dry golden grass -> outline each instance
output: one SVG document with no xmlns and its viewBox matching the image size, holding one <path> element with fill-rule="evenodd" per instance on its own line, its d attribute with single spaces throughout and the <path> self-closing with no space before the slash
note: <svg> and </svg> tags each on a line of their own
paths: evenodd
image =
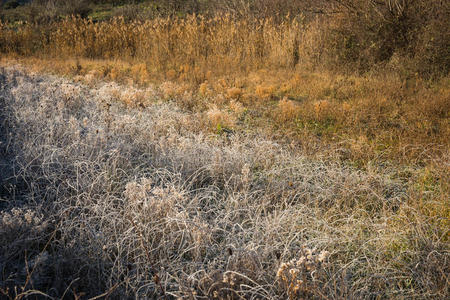
<svg viewBox="0 0 450 300">
<path fill-rule="evenodd" d="M 342 158 L 356 160 L 364 164 L 370 160 L 382 158 L 406 162 L 411 161 L 427 161 L 432 157 L 438 158 L 445 153 L 450 137 L 449 115 L 450 107 L 450 81 L 446 78 L 432 82 L 418 78 L 412 86 L 406 86 L 399 75 L 386 73 L 375 75 L 340 75 L 333 72 L 283 69 L 268 70 L 264 69 L 253 71 L 247 75 L 238 71 L 222 76 L 209 75 L 209 79 L 198 83 L 174 77 L 173 72 L 167 79 L 158 75 L 154 77 L 143 71 L 144 67 L 142 63 L 122 60 L 63 59 L 51 58 L 19 58 L 3 57 L 3 63 L 20 63 L 37 72 L 48 72 L 72 76 L 77 80 L 93 85 L 100 81 L 116 81 L 120 83 L 135 86 L 157 86 L 162 99 L 175 102 L 185 109 L 207 113 L 213 104 L 221 111 L 234 111 L 237 104 L 248 112 L 243 118 L 241 113 L 236 113 L 234 119 L 241 119 L 240 125 L 249 128 L 264 128 L 270 134 L 277 136 L 284 134 L 301 141 L 307 151 L 318 148 L 342 153 Z M 116 98 L 131 107 L 140 106 L 142 97 L 137 94 L 125 99 L 121 96 Z M 182 73 L 190 72 L 187 68 L 183 68 Z M 216 127 L 205 126 L 215 131 Z"/>
</svg>

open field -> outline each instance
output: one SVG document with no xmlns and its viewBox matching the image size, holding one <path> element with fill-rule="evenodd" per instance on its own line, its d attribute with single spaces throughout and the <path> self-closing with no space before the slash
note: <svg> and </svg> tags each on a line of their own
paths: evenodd
<svg viewBox="0 0 450 300">
<path fill-rule="evenodd" d="M 307 22 L 300 17 L 281 19 L 237 18 L 229 13 L 211 18 L 199 16 L 160 18 L 142 21 L 126 21 L 123 17 L 101 22 L 72 17 L 46 24 L 22 24 L 19 28 L 11 29 L 8 24 L 0 25 L 0 51 L 4 54 L 3 63 L 31 65 L 34 70 L 64 75 L 89 84 L 104 80 L 135 86 L 161 86 L 164 98 L 175 100 L 180 107 L 197 112 L 211 111 L 210 130 L 215 131 L 221 128 L 236 129 L 242 122 L 247 127 L 264 128 L 276 135 L 293 137 L 304 146 L 304 151 L 331 150 L 341 149 L 344 157 L 363 165 L 372 160 L 418 161 L 423 162 L 432 157 L 440 157 L 447 151 L 450 138 L 449 114 L 450 108 L 450 82 L 447 75 L 449 40 L 438 31 L 426 32 L 418 44 L 409 45 L 409 54 L 398 45 L 399 49 L 389 49 L 370 35 L 353 36 L 346 31 L 350 25 L 341 19 L 319 19 Z M 130 107 L 144 105 L 143 95 L 116 95 Z M 422 44 L 432 43 L 427 39 L 433 39 L 433 50 L 420 48 Z M 355 40 L 355 44 L 345 44 L 349 34 Z M 386 51 L 394 51 L 388 59 L 384 58 Z"/>
<path fill-rule="evenodd" d="M 257 0 L 221 1 L 68 1 L 38 0 L 28 3 L 13 0 L 1 3 L 0 22 L 0 299 L 88 299 L 92 297 L 120 299 L 441 299 L 450 298 L 449 230 L 450 226 L 450 39 L 446 29 L 450 26 L 450 8 L 446 1 L 348 0 L 324 1 Z M 279 14 L 268 13 L 269 6 L 284 8 Z"/>
<path fill-rule="evenodd" d="M 19 287 L 17 293 L 34 289 L 59 297 L 65 293 L 70 298 L 80 293 L 92 296 L 104 293 L 124 297 L 161 297 L 161 290 L 169 297 L 239 297 L 265 299 L 306 296 L 331 298 L 366 297 L 428 297 L 445 298 L 448 294 L 449 255 L 448 250 L 449 207 L 448 198 L 448 155 L 431 167 L 373 164 L 362 170 L 332 157 L 309 157 L 294 147 L 272 141 L 256 130 L 250 133 L 238 132 L 230 135 L 204 134 L 199 115 L 162 99 L 160 89 L 135 89 L 110 83 L 102 83 L 93 87 L 54 77 L 28 74 L 16 68 L 5 68 L 1 74 L 2 152 L 11 159 L 1 168 L 15 175 L 3 182 L 1 222 L 1 288 L 14 298 L 13 286 Z M 146 107 L 130 108 L 114 99 L 118 89 L 124 92 L 148 94 Z M 308 256 L 307 249 L 316 249 L 317 256 Z"/>
</svg>

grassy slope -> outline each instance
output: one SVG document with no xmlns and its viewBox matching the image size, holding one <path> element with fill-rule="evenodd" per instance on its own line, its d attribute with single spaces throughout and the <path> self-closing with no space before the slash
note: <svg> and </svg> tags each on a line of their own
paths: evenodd
<svg viewBox="0 0 450 300">
<path fill-rule="evenodd" d="M 152 4 L 151 1 L 143 2 L 139 4 L 133 4 L 133 1 L 121 1 L 124 3 L 119 3 L 115 4 L 111 3 L 98 3 L 100 4 L 90 3 L 88 4 L 89 10 L 87 17 L 95 21 L 103 21 L 108 19 L 114 16 L 116 12 L 120 14 L 126 13 L 126 9 L 131 10 L 135 13 L 138 12 L 143 13 L 141 12 L 147 11 L 148 15 L 157 14 L 158 12 L 156 4 Z M 3 6 L 0 11 L 0 16 L 6 21 L 11 23 L 28 20 L 30 12 L 26 6 L 27 2 L 25 2 L 15 8 L 12 7 L 6 8 Z M 60 17 L 64 17 L 66 15 L 60 15 Z M 43 7 L 42 10 L 46 10 Z"/>
</svg>

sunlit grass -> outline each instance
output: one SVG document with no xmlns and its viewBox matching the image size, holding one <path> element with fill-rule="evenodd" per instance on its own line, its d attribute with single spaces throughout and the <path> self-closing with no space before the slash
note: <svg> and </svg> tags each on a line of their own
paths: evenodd
<svg viewBox="0 0 450 300">
<path fill-rule="evenodd" d="M 34 287 L 59 298 L 64 293 L 126 297 L 199 297 L 223 299 L 253 298 L 270 299 L 331 298 L 445 298 L 448 293 L 449 246 L 449 201 L 450 81 L 448 76 L 428 78 L 412 72 L 394 59 L 366 73 L 328 65 L 319 50 L 327 37 L 320 21 L 307 24 L 299 18 L 276 22 L 271 19 L 237 18 L 223 14 L 214 18 L 192 16 L 127 22 L 121 17 L 102 22 L 70 17 L 49 27 L 18 24 L 12 29 L 0 23 L 1 76 L 0 149 L 13 164 L 0 163 L 0 170 L 13 174 L 5 182 L 0 219 L 0 251 L 14 254 L 0 257 L 3 274 L 0 278 L 0 295 L 14 298 L 29 289 L 27 281 Z M 63 278 L 59 286 L 54 279 Z"/>
</svg>

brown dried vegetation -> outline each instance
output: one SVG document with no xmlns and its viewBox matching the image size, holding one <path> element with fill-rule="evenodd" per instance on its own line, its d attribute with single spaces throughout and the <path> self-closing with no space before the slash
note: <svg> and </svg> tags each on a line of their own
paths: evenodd
<svg viewBox="0 0 450 300">
<path fill-rule="evenodd" d="M 99 296 L 118 298 L 246 299 L 449 298 L 449 200 L 450 83 L 448 75 L 447 1 L 371 1 L 349 0 L 318 1 L 306 15 L 269 15 L 264 5 L 294 7 L 291 0 L 267 1 L 217 1 L 217 10 L 207 14 L 160 17 L 150 19 L 117 17 L 101 22 L 75 17 L 36 23 L 0 24 L 1 65 L 22 64 L 27 68 L 9 67 L 0 71 L 0 297 L 18 299 L 34 295 L 64 298 Z M 186 1 L 187 11 L 194 10 L 193 1 Z M 63 74 L 71 79 L 36 73 Z"/>
</svg>

